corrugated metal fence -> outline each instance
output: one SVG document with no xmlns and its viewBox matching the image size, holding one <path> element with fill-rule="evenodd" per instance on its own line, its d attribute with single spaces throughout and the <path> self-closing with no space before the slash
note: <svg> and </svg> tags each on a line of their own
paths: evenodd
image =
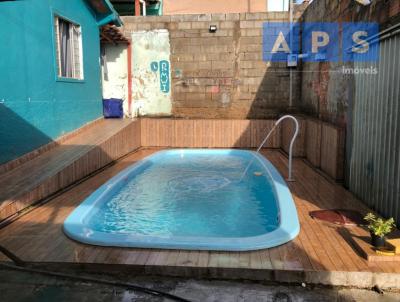
<svg viewBox="0 0 400 302">
<path fill-rule="evenodd" d="M 351 190 L 371 207 L 386 217 L 393 216 L 400 225 L 400 100 L 400 37 L 399 32 L 392 32 L 380 38 L 379 61 L 375 63 L 368 62 L 354 63 L 355 70 L 358 69 L 359 73 L 354 75 L 354 103 L 352 115 L 352 127 L 349 139 L 350 144 L 347 168 L 347 184 Z M 372 74 L 365 73 L 367 69 L 371 70 Z M 372 48 L 377 51 L 376 44 Z M 374 68 L 378 71 L 375 75 Z M 359 71 L 364 70 L 364 74 Z"/>
</svg>

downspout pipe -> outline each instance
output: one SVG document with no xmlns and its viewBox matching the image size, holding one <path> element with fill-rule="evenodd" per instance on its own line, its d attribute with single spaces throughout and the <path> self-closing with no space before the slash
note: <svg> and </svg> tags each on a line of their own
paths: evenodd
<svg viewBox="0 0 400 302">
<path fill-rule="evenodd" d="M 127 62 L 128 68 L 127 72 L 128 76 L 128 110 L 130 117 L 133 117 L 132 110 L 132 49 L 131 42 L 129 42 L 127 50 Z"/>
<path fill-rule="evenodd" d="M 144 0 L 139 0 L 139 1 L 142 5 L 142 15 L 145 16 L 146 16 L 146 1 Z"/>
<path fill-rule="evenodd" d="M 290 32 L 290 52 L 292 55 L 293 43 L 293 23 L 294 19 L 293 12 L 294 8 L 293 1 L 295 0 L 288 0 L 290 1 L 289 8 L 290 12 L 289 12 Z M 289 71 L 289 108 L 292 108 L 293 106 L 293 72 L 291 68 Z"/>
</svg>

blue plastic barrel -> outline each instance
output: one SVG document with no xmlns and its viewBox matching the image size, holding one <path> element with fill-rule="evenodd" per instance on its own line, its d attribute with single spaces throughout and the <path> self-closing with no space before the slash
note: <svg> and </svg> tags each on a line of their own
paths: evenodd
<svg viewBox="0 0 400 302">
<path fill-rule="evenodd" d="M 121 99 L 109 98 L 111 99 L 103 99 L 103 114 L 105 118 L 122 118 L 123 116 L 123 100 Z"/>
</svg>

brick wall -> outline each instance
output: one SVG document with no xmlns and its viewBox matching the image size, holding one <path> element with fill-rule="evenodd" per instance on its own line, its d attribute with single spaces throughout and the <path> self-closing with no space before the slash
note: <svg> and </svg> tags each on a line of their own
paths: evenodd
<svg viewBox="0 0 400 302">
<path fill-rule="evenodd" d="M 310 114 L 320 119 L 334 124 L 344 128 L 347 123 L 347 113 L 351 105 L 351 101 L 353 90 L 353 75 L 345 75 L 340 72 L 343 66 L 348 67 L 352 67 L 352 63 L 327 63 L 329 62 L 317 63 L 303 63 L 301 84 L 302 112 Z M 384 0 L 374 0 L 370 6 L 362 6 L 358 4 L 353 0 L 319 0 L 313 2 L 308 6 L 303 14 L 302 21 L 307 22 L 379 22 L 381 31 L 382 30 L 400 21 L 400 0 L 395 0 L 390 1 Z"/>
<path fill-rule="evenodd" d="M 163 29 L 168 29 L 170 34 L 171 56 L 173 116 L 184 118 L 231 118 L 235 119 L 254 118 L 271 118 L 282 112 L 286 112 L 289 107 L 289 72 L 285 63 L 278 63 L 264 62 L 262 58 L 262 32 L 263 22 L 270 21 L 288 21 L 288 13 L 243 13 L 235 14 L 178 15 L 154 17 L 123 17 L 125 35 L 130 35 L 133 31 Z M 294 88 L 293 105 L 294 109 L 299 102 L 299 89 Z M 215 33 L 209 33 L 209 25 L 216 25 L 219 30 Z M 300 81 L 296 74 L 294 87 L 299 87 Z"/>
</svg>

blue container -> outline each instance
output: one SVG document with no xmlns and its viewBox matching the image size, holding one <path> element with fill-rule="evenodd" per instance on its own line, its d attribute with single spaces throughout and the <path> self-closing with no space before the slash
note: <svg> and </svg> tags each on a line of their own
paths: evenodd
<svg viewBox="0 0 400 302">
<path fill-rule="evenodd" d="M 122 118 L 123 116 L 123 104 L 122 106 L 123 101 L 122 99 L 118 99 L 112 98 L 110 99 L 103 99 L 103 114 L 105 118 Z"/>
</svg>

